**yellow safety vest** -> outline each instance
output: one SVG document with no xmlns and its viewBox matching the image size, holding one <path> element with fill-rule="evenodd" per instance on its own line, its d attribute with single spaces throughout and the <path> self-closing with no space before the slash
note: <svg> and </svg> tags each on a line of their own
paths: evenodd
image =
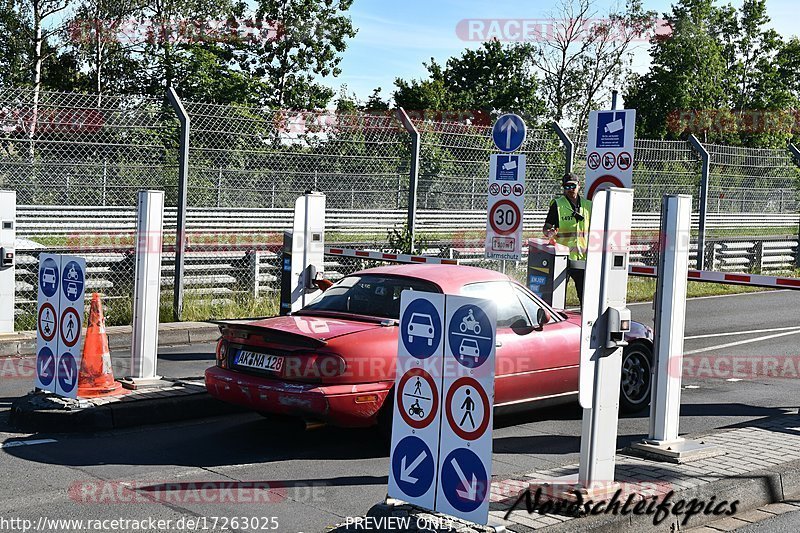
<svg viewBox="0 0 800 533">
<path fill-rule="evenodd" d="M 590 222 L 592 202 L 582 197 L 579 198 L 580 204 L 578 213 L 585 218 L 578 223 L 573 214 L 573 207 L 569 200 L 564 196 L 560 196 L 555 201 L 557 207 L 559 224 L 558 225 L 558 232 L 555 238 L 557 243 L 570 248 L 569 259 L 575 261 L 585 261 L 587 256 L 588 242 L 588 231 L 590 226 Z"/>
</svg>

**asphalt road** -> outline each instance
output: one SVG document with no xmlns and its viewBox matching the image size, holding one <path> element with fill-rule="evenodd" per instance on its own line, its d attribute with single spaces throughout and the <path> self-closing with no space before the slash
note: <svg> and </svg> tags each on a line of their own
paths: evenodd
<svg viewBox="0 0 800 533">
<path fill-rule="evenodd" d="M 217 529 L 262 530 L 272 516 L 278 521 L 277 531 L 320 531 L 351 516 L 359 516 L 386 494 L 388 455 L 373 431 L 322 428 L 306 432 L 291 432 L 272 426 L 258 415 L 250 414 L 87 435 L 25 435 L 14 432 L 7 424 L 7 410 L 11 399 L 31 389 L 31 376 L 2 380 L 0 387 L 0 471 L 5 475 L 0 487 L 0 518 L 18 517 L 36 521 L 41 518 L 127 519 L 205 517 L 209 528 L 214 517 L 262 517 L 258 524 L 217 520 Z M 732 356 L 793 356 L 800 360 L 800 293 L 786 291 L 690 300 L 688 304 L 685 351 L 693 357 L 704 360 L 712 372 L 684 377 L 681 426 L 682 433 L 699 433 L 796 409 L 800 395 L 800 379 L 764 377 L 734 380 L 719 362 Z M 580 421 L 577 409 L 566 407 L 495 419 L 493 473 L 499 480 L 533 470 L 578 462 Z M 173 377 L 199 376 L 213 360 L 213 344 L 161 350 L 158 372 Z M 648 418 L 644 413 L 620 420 L 618 444 L 620 448 L 646 435 Z M 635 320 L 651 323 L 653 313 L 649 305 L 632 305 Z M 20 438 L 46 441 L 37 444 L 14 445 Z M 211 482 L 199 496 L 194 483 Z M 126 354 L 115 354 L 117 367 Z M 22 360 L 21 369 L 33 361 Z"/>
</svg>

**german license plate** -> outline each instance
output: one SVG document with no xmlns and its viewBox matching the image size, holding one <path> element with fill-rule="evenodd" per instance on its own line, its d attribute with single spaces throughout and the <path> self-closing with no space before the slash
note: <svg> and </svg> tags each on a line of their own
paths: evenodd
<svg viewBox="0 0 800 533">
<path fill-rule="evenodd" d="M 280 356 L 244 350 L 240 350 L 238 353 L 234 362 L 236 365 L 274 372 L 280 372 L 283 366 L 284 358 Z"/>
</svg>

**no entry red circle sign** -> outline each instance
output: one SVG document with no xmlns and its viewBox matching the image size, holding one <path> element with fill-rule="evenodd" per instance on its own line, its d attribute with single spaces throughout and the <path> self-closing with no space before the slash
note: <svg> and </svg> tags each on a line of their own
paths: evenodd
<svg viewBox="0 0 800 533">
<path fill-rule="evenodd" d="M 448 391 L 445 401 L 445 409 L 446 417 L 451 428 L 456 435 L 463 439 L 472 441 L 477 439 L 483 435 L 488 427 L 491 416 L 491 409 L 488 397 L 484 389 L 478 381 L 470 377 L 462 377 L 453 382 Z M 460 416 L 456 417 L 455 409 Z"/>
<path fill-rule="evenodd" d="M 39 333 L 44 341 L 48 342 L 52 341 L 55 336 L 57 328 L 56 323 L 57 316 L 53 305 L 46 301 L 39 310 L 38 317 L 38 327 Z"/>
<path fill-rule="evenodd" d="M 519 209 L 515 203 L 510 200 L 501 200 L 493 205 L 489 213 L 489 219 L 492 229 L 499 235 L 504 236 L 513 234 L 517 229 L 521 221 L 521 214 Z"/>
<path fill-rule="evenodd" d="M 397 408 L 405 422 L 414 429 L 422 429 L 426 427 L 436 418 L 438 411 L 439 396 L 435 381 L 429 373 L 421 368 L 413 368 L 403 375 L 398 385 L 396 393 Z"/>
<path fill-rule="evenodd" d="M 602 188 L 617 187 L 623 188 L 625 186 L 618 177 L 610 175 L 604 175 L 593 182 L 589 188 L 587 192 L 587 198 L 592 199 L 596 191 Z"/>
<path fill-rule="evenodd" d="M 60 321 L 60 336 L 63 343 L 69 347 L 73 347 L 78 341 L 81 335 L 81 330 L 82 326 L 80 318 L 77 311 L 71 307 L 67 307 L 62 314 Z"/>
</svg>

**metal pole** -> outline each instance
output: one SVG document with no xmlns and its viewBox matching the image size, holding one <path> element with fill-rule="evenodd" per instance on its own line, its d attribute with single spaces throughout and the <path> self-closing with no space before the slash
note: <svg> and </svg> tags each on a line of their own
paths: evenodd
<svg viewBox="0 0 800 533">
<path fill-rule="evenodd" d="M 181 321 L 183 306 L 183 289 L 186 221 L 188 177 L 190 118 L 173 87 L 167 89 L 167 100 L 178 116 L 181 126 L 178 159 L 178 194 L 176 239 L 175 246 L 174 289 L 173 308 L 173 316 L 175 321 Z"/>
<path fill-rule="evenodd" d="M 565 130 L 556 122 L 552 122 L 551 125 L 557 135 L 564 146 L 565 152 L 565 174 L 573 171 L 575 151 L 575 145 Z"/>
<path fill-rule="evenodd" d="M 16 254 L 15 249 L 17 218 L 17 196 L 15 191 L 5 190 L 0 190 L 0 230 L 0 248 L 3 254 L 0 258 L 0 333 L 13 333 L 15 322 L 15 290 L 16 286 L 15 273 Z M 34 272 L 38 272 L 38 267 L 34 266 Z"/>
<path fill-rule="evenodd" d="M 656 293 L 654 354 L 656 367 L 654 375 L 650 419 L 649 439 L 658 443 L 678 440 L 685 317 L 691 222 L 691 195 L 668 195 L 663 198 L 660 236 L 658 276 Z"/>
<path fill-rule="evenodd" d="M 707 210 L 708 194 L 710 171 L 710 154 L 695 135 L 690 135 L 689 141 L 694 149 L 701 157 L 701 177 L 699 201 L 699 223 L 698 234 L 697 257 L 696 266 L 697 270 L 705 270 L 705 251 Z M 709 268 L 713 268 L 713 263 Z"/>
<path fill-rule="evenodd" d="M 415 241 L 415 228 L 417 205 L 417 192 L 419 176 L 420 143 L 421 139 L 420 134 L 407 114 L 401 106 L 397 111 L 397 117 L 411 137 L 411 161 L 409 177 L 408 206 L 408 212 L 407 223 L 409 234 L 411 240 L 412 252 Z"/>
<path fill-rule="evenodd" d="M 796 164 L 800 167 L 800 150 L 795 144 L 790 144 L 789 149 L 793 157 Z M 800 270 L 800 220 L 798 226 L 798 243 L 796 252 L 795 256 L 796 266 Z"/>
<path fill-rule="evenodd" d="M 618 94 L 619 94 L 618 90 L 613 90 L 612 93 L 612 98 L 611 109 L 613 110 L 617 110 L 617 108 Z"/>
</svg>

